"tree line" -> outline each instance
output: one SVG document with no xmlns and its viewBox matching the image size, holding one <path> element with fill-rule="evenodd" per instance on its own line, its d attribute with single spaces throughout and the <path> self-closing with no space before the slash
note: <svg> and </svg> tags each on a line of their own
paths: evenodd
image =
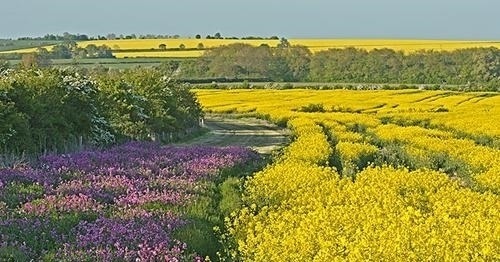
<svg viewBox="0 0 500 262">
<path fill-rule="evenodd" d="M 72 41 L 68 41 L 56 45 L 49 51 L 43 48 L 39 48 L 37 54 L 44 55 L 51 59 L 55 59 L 86 58 L 114 58 L 111 48 L 105 45 L 98 46 L 94 44 L 90 44 L 83 48 L 78 46 L 76 42 Z"/>
<path fill-rule="evenodd" d="M 407 54 L 401 51 L 395 51 L 391 49 L 376 49 L 369 51 L 354 48 L 332 49 L 312 54 L 305 46 L 292 46 L 283 38 L 276 49 L 267 45 L 255 46 L 244 44 L 233 44 L 208 50 L 203 56 L 195 60 L 188 60 L 179 64 L 180 77 L 188 79 L 213 78 L 263 79 L 270 81 L 294 82 L 370 83 L 391 84 L 405 83 L 410 84 L 462 85 L 469 89 L 496 91 L 500 89 L 500 50 L 496 48 L 479 48 L 461 49 L 453 51 L 419 51 Z"/>
<path fill-rule="evenodd" d="M 104 35 L 90 36 L 86 34 L 74 34 L 65 32 L 61 35 L 55 34 L 47 34 L 43 36 L 33 37 L 20 37 L 16 40 L 25 40 L 48 41 L 77 41 L 100 40 L 106 40 L 129 39 L 177 39 L 182 37 L 177 34 L 172 35 L 152 34 L 126 34 L 128 35 L 111 33 Z M 223 37 L 220 32 L 216 32 L 213 36 L 209 34 L 204 39 L 235 39 L 258 40 L 268 39 L 273 40 L 279 40 L 278 36 L 265 37 L 259 36 L 246 36 L 242 37 L 230 36 Z M 199 34 L 195 34 L 195 39 L 200 39 L 203 37 Z"/>
<path fill-rule="evenodd" d="M 105 45 L 98 46 L 94 44 L 90 44 L 85 47 L 79 47 L 75 41 L 66 41 L 55 45 L 49 50 L 46 48 L 40 47 L 36 49 L 36 52 L 28 53 L 12 53 L 0 54 L 0 64 L 5 62 L 7 60 L 21 60 L 20 66 L 25 68 L 34 67 L 46 67 L 51 65 L 51 59 L 73 59 L 102 58 L 114 58 L 111 48 Z"/>
<path fill-rule="evenodd" d="M 63 151 L 74 144 L 100 146 L 128 140 L 162 140 L 170 139 L 166 134 L 182 132 L 198 126 L 198 120 L 202 113 L 201 108 L 195 97 L 186 86 L 170 80 L 163 71 L 148 69 L 137 69 L 120 72 L 102 73 L 85 76 L 75 71 L 50 68 L 42 69 L 0 69 L 0 153 L 22 153 L 35 154 L 48 151 Z"/>
</svg>

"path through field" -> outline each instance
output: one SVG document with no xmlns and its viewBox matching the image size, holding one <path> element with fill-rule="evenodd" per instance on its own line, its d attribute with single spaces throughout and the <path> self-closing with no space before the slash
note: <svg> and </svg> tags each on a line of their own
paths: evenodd
<svg viewBox="0 0 500 262">
<path fill-rule="evenodd" d="M 205 127 L 210 131 L 204 135 L 183 143 L 185 145 L 195 144 L 221 146 L 242 146 L 249 147 L 262 154 L 268 154 L 275 150 L 285 145 L 288 141 L 287 134 L 287 130 L 281 128 L 266 121 L 255 118 L 234 118 L 218 116 L 207 116 L 204 121 Z"/>
</svg>

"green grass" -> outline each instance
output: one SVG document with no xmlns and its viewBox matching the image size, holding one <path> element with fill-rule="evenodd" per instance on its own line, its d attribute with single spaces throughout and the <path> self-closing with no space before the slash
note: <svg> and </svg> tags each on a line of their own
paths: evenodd
<svg viewBox="0 0 500 262">
<path fill-rule="evenodd" d="M 0 39 L 0 52 L 3 51 L 8 51 L 22 49 L 28 48 L 32 48 L 44 46 L 60 43 L 60 41 L 37 40 L 16 40 L 4 39 Z"/>
</svg>

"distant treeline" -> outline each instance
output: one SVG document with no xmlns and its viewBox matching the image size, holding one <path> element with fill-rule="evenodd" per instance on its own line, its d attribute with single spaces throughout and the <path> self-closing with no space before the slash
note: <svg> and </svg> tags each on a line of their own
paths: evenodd
<svg viewBox="0 0 500 262">
<path fill-rule="evenodd" d="M 266 79 L 279 82 L 313 82 L 394 84 L 398 83 L 436 85 L 460 85 L 469 90 L 485 90 L 496 91 L 500 90 L 500 50 L 495 48 L 482 48 L 462 49 L 454 51 L 420 51 L 408 54 L 390 49 L 377 49 L 370 51 L 355 48 L 333 49 L 312 54 L 305 46 L 291 46 L 283 39 L 276 49 L 265 45 L 256 47 L 245 44 L 234 44 L 209 50 L 199 59 L 182 61 L 179 65 L 179 77 L 186 79 L 216 78 L 235 79 Z"/>
<path fill-rule="evenodd" d="M 111 48 L 105 45 L 98 46 L 93 44 L 90 44 L 83 48 L 78 46 L 76 42 L 72 41 L 66 41 L 54 45 L 51 50 L 41 47 L 37 48 L 35 53 L 10 53 L 0 54 L 0 60 L 22 60 L 20 64 L 24 67 L 46 67 L 51 65 L 51 59 L 70 59 L 74 58 L 78 59 L 93 58 L 114 58 Z"/>
<path fill-rule="evenodd" d="M 16 39 L 19 40 L 56 41 L 76 41 L 99 40 L 105 40 L 128 39 L 177 39 L 182 36 L 176 34 L 174 35 L 148 34 L 129 34 L 127 35 L 111 33 L 104 36 L 100 35 L 94 36 L 90 36 L 86 34 L 73 34 L 66 32 L 61 35 L 47 34 L 43 36 L 39 37 L 20 37 Z M 220 33 L 216 32 L 213 36 L 209 34 L 204 39 L 235 39 L 258 40 L 268 39 L 275 40 L 279 40 L 279 36 L 264 37 L 260 36 L 256 36 L 234 37 L 236 36 L 223 37 Z M 195 35 L 195 39 L 200 39 L 203 37 L 199 34 Z"/>
<path fill-rule="evenodd" d="M 356 83 L 385 84 L 404 84 L 408 86 L 440 86 L 445 89 L 453 85 L 455 90 L 478 91 L 500 91 L 500 50 L 496 48 L 478 48 L 460 49 L 453 51 L 420 51 L 409 53 L 387 49 L 376 49 L 369 51 L 354 48 L 334 49 L 313 53 L 305 46 L 293 46 L 283 37 L 275 48 L 265 44 L 258 46 L 238 43 L 206 50 L 203 56 L 194 59 L 172 60 L 161 65 L 160 70 L 166 69 L 175 71 L 175 77 L 193 83 L 250 81 L 277 82 L 341 83 Z M 46 66 L 50 65 L 50 59 L 59 58 L 105 58 L 114 56 L 109 47 L 90 45 L 85 48 L 79 48 L 74 42 L 66 41 L 55 46 L 51 52 L 40 48 L 39 53 L 24 56 L 21 65 L 25 67 Z M 8 64 L 0 60 L 0 65 Z"/>
<path fill-rule="evenodd" d="M 46 41 L 81 41 L 92 40 L 93 38 L 85 34 L 73 34 L 66 32 L 62 34 L 64 35 L 45 34 L 47 35 L 40 37 L 20 37 L 16 39 L 19 40 L 27 40 Z"/>
</svg>

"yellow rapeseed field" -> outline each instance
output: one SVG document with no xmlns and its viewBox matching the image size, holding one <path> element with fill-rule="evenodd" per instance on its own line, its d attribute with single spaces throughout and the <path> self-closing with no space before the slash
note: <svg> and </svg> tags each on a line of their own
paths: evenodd
<svg viewBox="0 0 500 262">
<path fill-rule="evenodd" d="M 173 58 L 187 58 L 198 57 L 202 55 L 204 51 L 200 50 L 188 50 L 184 51 L 165 51 L 143 52 L 115 52 L 114 55 L 117 58 L 139 58 L 143 57 L 152 58 L 164 57 Z"/>
<path fill-rule="evenodd" d="M 334 48 L 344 48 L 351 47 L 360 48 L 368 50 L 387 48 L 408 53 L 420 50 L 452 51 L 457 49 L 481 47 L 493 47 L 500 48 L 500 41 L 478 41 L 456 40 L 432 40 L 410 39 L 288 39 L 292 45 L 300 45 L 308 47 L 313 52 L 317 52 Z M 226 39 L 208 39 L 181 38 L 177 39 L 136 39 L 114 40 L 101 40 L 78 42 L 79 47 L 85 47 L 90 44 L 99 45 L 107 45 L 113 50 L 117 51 L 130 50 L 126 55 L 115 53 L 118 58 L 127 57 L 142 57 L 146 55 L 153 57 L 196 57 L 201 56 L 204 52 L 192 52 L 180 54 L 176 54 L 172 51 L 162 52 L 144 52 L 144 50 L 157 50 L 161 44 L 165 44 L 167 48 L 179 48 L 182 44 L 186 48 L 190 49 L 199 48 L 201 44 L 205 48 L 212 48 L 235 43 L 244 43 L 256 46 L 264 44 L 274 47 L 279 43 L 279 40 L 248 40 Z M 25 49 L 1 52 L 0 53 L 24 53 L 37 51 L 35 48 Z M 45 48 L 50 49 L 51 45 Z M 134 50 L 138 53 L 133 52 Z"/>
<path fill-rule="evenodd" d="M 209 39 L 181 38 L 177 39 L 142 39 L 108 40 L 87 41 L 78 43 L 79 46 L 84 47 L 88 45 L 93 44 L 98 46 L 102 45 L 106 45 L 110 47 L 114 50 L 126 50 L 149 49 L 158 49 L 160 44 L 165 44 L 167 48 L 178 48 L 183 45 L 187 48 L 197 48 L 200 43 L 206 48 L 211 48 L 234 43 L 244 43 L 256 46 L 263 44 L 267 44 L 271 46 L 276 46 L 279 42 L 279 40 L 253 40 Z"/>
<path fill-rule="evenodd" d="M 500 120 L 500 95 L 493 93 L 471 93 L 407 90 L 401 91 L 291 90 L 196 90 L 197 96 L 207 112 L 239 112 L 263 117 L 277 122 L 286 123 L 293 133 L 294 140 L 273 163 L 247 180 L 243 197 L 244 207 L 226 220 L 227 232 L 225 236 L 227 251 L 234 259 L 248 261 L 500 261 Z M 319 109 L 312 112 L 308 108 Z"/>
</svg>

